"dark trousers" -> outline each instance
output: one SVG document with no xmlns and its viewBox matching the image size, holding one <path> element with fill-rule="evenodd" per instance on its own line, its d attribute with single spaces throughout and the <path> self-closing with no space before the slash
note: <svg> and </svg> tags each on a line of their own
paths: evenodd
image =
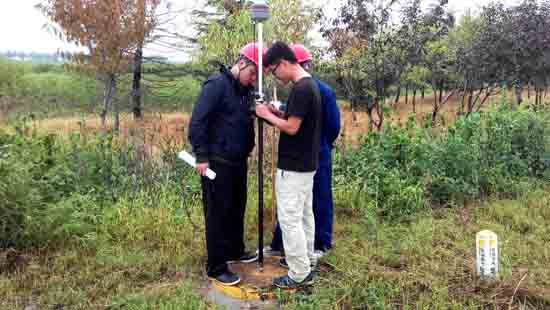
<svg viewBox="0 0 550 310">
<path fill-rule="evenodd" d="M 328 251 L 332 246 L 333 218 L 333 201 L 331 181 L 332 177 L 332 161 L 330 151 L 320 153 L 320 165 L 314 176 L 313 195 L 313 210 L 315 222 L 315 233 L 314 250 Z M 278 221 L 276 227 L 271 244 L 271 248 L 275 250 L 283 250 L 282 232 Z"/>
<path fill-rule="evenodd" d="M 228 270 L 227 267 L 227 261 L 235 259 L 241 256 L 244 252 L 244 217 L 247 198 L 247 162 L 233 165 L 216 161 L 210 161 L 209 166 L 216 174 L 214 181 L 202 176 L 201 180 L 206 232 L 207 258 L 207 265 L 206 267 L 208 276 L 215 277 Z"/>
</svg>

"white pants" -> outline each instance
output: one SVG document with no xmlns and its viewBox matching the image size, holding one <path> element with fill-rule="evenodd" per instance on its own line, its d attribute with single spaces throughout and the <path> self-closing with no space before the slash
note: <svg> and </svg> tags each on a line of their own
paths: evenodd
<svg viewBox="0 0 550 310">
<path fill-rule="evenodd" d="M 316 259 L 314 253 L 314 245 L 315 225 L 312 204 L 312 200 L 313 180 L 315 172 L 309 172 L 305 173 L 289 171 L 278 169 L 276 180 L 276 191 L 278 218 L 282 232 L 282 236 L 286 260 L 289 267 L 288 276 L 295 281 L 301 282 L 308 276 L 311 271 L 310 265 L 316 265 Z"/>
</svg>

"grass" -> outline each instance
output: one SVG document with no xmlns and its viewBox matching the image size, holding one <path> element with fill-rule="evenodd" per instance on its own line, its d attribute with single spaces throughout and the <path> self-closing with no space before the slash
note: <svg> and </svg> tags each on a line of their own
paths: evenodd
<svg viewBox="0 0 550 310">
<path fill-rule="evenodd" d="M 550 276 L 547 271 L 550 264 L 547 223 L 550 219 L 550 196 L 547 191 L 534 191 L 517 200 L 493 200 L 488 202 L 472 204 L 463 209 L 439 209 L 420 214 L 406 222 L 398 223 L 383 222 L 356 211 L 350 213 L 341 202 L 337 213 L 336 246 L 325 260 L 331 271 L 323 274 L 321 279 L 310 294 L 293 296 L 286 308 L 291 309 L 516 309 L 545 309 L 550 307 Z M 500 239 L 500 279 L 494 283 L 480 281 L 475 275 L 475 234 L 482 229 L 491 229 L 497 233 Z"/>
<path fill-rule="evenodd" d="M 103 85 L 95 76 L 69 70 L 61 65 L 47 65 L 35 63 L 21 63 L 10 61 L 0 58 L 0 121 L 12 122 L 30 115 L 36 119 L 44 119 L 56 117 L 66 117 L 98 115 L 102 105 Z M 169 80 L 153 74 L 146 74 L 142 82 L 142 107 L 144 112 L 153 111 L 185 111 L 190 112 L 193 104 L 197 98 L 201 83 L 193 76 L 185 75 Z M 117 94 L 115 101 L 122 113 L 132 113 L 130 98 L 132 79 L 132 74 L 123 74 L 118 77 Z"/>
<path fill-rule="evenodd" d="M 372 210 L 359 208 L 349 188 L 335 188 L 335 247 L 323 261 L 323 273 L 313 288 L 290 296 L 280 291 L 281 308 L 291 309 L 550 309 L 550 252 L 549 248 L 550 190 L 527 187 L 527 191 L 518 199 L 493 198 L 487 201 L 470 202 L 463 208 L 432 208 L 399 221 L 388 221 L 377 216 Z M 23 309 L 34 304 L 46 309 L 208 309 L 217 307 L 204 299 L 201 288 L 205 281 L 203 268 L 205 257 L 202 210 L 196 199 L 182 201 L 169 189 L 153 208 L 146 197 L 122 198 L 115 204 L 104 208 L 98 217 L 93 232 L 65 243 L 21 252 L 10 250 L 0 252 L 0 309 Z M 122 135 L 131 137 L 131 131 L 143 127 L 148 132 L 144 143 L 153 150 L 166 138 L 185 139 L 187 115 L 175 114 L 149 115 L 140 123 L 123 121 Z M 477 231 L 489 228 L 499 234 L 501 249 L 501 275 L 497 282 L 483 282 L 475 277 L 474 239 Z M 79 130 L 84 134 L 101 130 L 99 123 L 85 116 L 81 118 L 60 118 L 35 121 L 35 127 L 56 132 Z M 246 217 L 246 244 L 249 249 L 255 249 L 257 239 L 256 185 L 252 177 L 249 182 L 249 202 Z M 352 122 L 351 112 L 345 110 L 343 117 L 346 134 L 338 142 L 339 146 L 354 144 L 366 130 L 366 114 L 357 112 L 357 122 Z M 266 185 L 266 212 L 265 231 L 271 231 L 270 186 Z M 399 123 L 400 115 L 408 115 L 408 108 L 399 105 L 389 121 Z M 428 113 L 431 104 L 427 101 L 416 107 Z M 267 159 L 271 156 L 267 146 Z"/>
<path fill-rule="evenodd" d="M 550 263 L 549 239 L 550 203 L 549 191 L 533 190 L 517 200 L 495 200 L 471 204 L 462 209 L 437 209 L 422 213 L 401 222 L 386 222 L 365 211 L 350 209 L 350 196 L 341 190 L 336 190 L 336 206 L 335 247 L 324 260 L 322 275 L 311 290 L 290 296 L 281 295 L 281 308 L 290 309 L 516 309 L 542 309 L 550 306 L 550 274 L 546 272 Z M 203 272 L 204 256 L 204 230 L 201 207 L 196 204 L 187 215 L 167 197 L 155 208 L 145 207 L 138 199 L 124 199 L 104 211 L 95 233 L 55 248 L 36 249 L 30 252 L 5 252 L 1 254 L 0 309 L 21 309 L 33 303 L 49 309 L 205 309 L 216 308 L 204 299 L 199 291 L 205 280 Z M 500 237 L 500 278 L 496 283 L 483 282 L 475 277 L 474 254 L 475 233 L 483 229 L 492 229 Z M 253 249 L 256 244 L 256 208 L 254 182 L 250 182 L 250 197 L 247 215 L 247 246 Z M 267 210 L 266 231 L 270 230 L 269 210 Z"/>
<path fill-rule="evenodd" d="M 201 299 L 192 283 L 197 283 L 202 276 L 203 252 L 203 225 L 193 226 L 192 221 L 200 222 L 200 212 L 194 213 L 187 217 L 177 208 L 161 202 L 157 208 L 146 208 L 140 205 L 139 200 L 130 201 L 124 199 L 115 205 L 105 210 L 96 232 L 81 239 L 55 248 L 39 249 L 32 252 L 18 253 L 5 252 L 2 263 L 3 271 L 0 283 L 0 295 L 7 297 L 0 299 L 0 309 L 21 309 L 34 301 L 32 296 L 36 296 L 36 303 L 47 308 L 64 307 L 70 309 L 147 309 L 154 304 L 156 309 L 197 309 L 206 307 L 205 301 Z"/>
</svg>

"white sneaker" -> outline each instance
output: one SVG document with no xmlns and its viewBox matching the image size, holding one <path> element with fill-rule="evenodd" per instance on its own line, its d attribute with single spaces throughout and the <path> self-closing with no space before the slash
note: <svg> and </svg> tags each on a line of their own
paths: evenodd
<svg viewBox="0 0 550 310">
<path fill-rule="evenodd" d="M 264 256 L 268 257 L 275 256 L 281 256 L 283 255 L 282 251 L 273 250 L 271 247 L 272 246 L 265 246 L 263 249 Z M 256 254 L 259 254 L 259 252 L 257 249 Z"/>
</svg>

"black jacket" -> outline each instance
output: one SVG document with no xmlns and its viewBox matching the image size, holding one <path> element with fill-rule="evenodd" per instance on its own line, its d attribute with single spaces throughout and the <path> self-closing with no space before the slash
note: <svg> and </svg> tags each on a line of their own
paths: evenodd
<svg viewBox="0 0 550 310">
<path fill-rule="evenodd" d="M 254 147 L 254 127 L 252 115 L 250 111 L 250 104 L 253 93 L 251 88 L 242 87 L 227 68 L 222 67 L 219 73 L 212 76 L 203 84 L 199 98 L 194 107 L 189 127 L 189 140 L 197 157 L 197 162 L 203 162 L 214 159 L 220 159 L 235 162 L 245 161 Z"/>
</svg>

